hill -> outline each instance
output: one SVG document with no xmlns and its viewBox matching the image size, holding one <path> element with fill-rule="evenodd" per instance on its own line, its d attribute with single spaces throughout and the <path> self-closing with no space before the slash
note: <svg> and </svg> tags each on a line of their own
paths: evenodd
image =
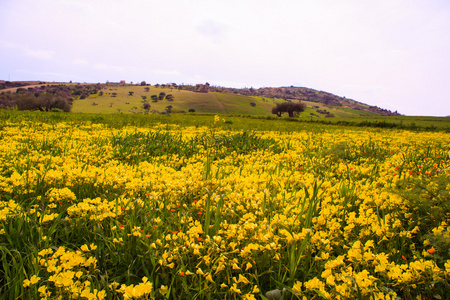
<svg viewBox="0 0 450 300">
<path fill-rule="evenodd" d="M 257 89 L 249 88 L 240 89 L 212 86 L 207 83 L 194 85 L 161 84 L 149 85 L 144 82 L 140 84 L 111 83 L 101 84 L 54 83 L 34 82 L 0 82 L 0 89 L 3 88 L 0 99 L 7 98 L 12 105 L 11 96 L 6 93 L 45 93 L 45 88 L 50 88 L 54 94 L 54 89 L 64 89 L 72 99 L 72 112 L 79 113 L 104 113 L 111 114 L 124 113 L 137 114 L 160 113 L 181 113 L 186 112 L 265 116 L 272 115 L 271 110 L 277 103 L 301 101 L 307 105 L 304 112 L 300 113 L 299 118 L 317 119 L 333 117 L 378 116 L 401 115 L 375 106 L 370 106 L 348 98 L 338 96 L 325 92 L 302 87 L 293 87 L 261 88 Z"/>
<path fill-rule="evenodd" d="M 337 107 L 361 111 L 360 115 L 367 115 L 363 112 L 369 112 L 368 116 L 373 115 L 370 113 L 374 113 L 377 115 L 389 116 L 394 115 L 401 115 L 397 112 L 394 112 L 374 106 L 370 106 L 354 100 L 339 96 L 326 92 L 303 87 L 296 87 L 292 86 L 288 87 L 266 87 L 257 89 L 251 88 L 237 89 L 233 88 L 215 87 L 207 83 L 204 85 L 196 85 L 196 91 L 209 91 L 243 95 L 247 96 L 271 98 L 272 99 L 282 99 L 286 101 L 290 101 L 294 100 L 301 101 L 308 103 L 313 107 L 319 104 L 324 105 L 330 108 Z M 316 109 L 320 109 L 320 107 L 315 107 Z"/>
</svg>

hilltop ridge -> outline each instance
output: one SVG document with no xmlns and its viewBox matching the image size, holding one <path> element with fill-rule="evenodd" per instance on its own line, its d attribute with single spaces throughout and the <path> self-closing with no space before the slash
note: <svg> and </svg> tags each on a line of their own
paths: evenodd
<svg viewBox="0 0 450 300">
<path fill-rule="evenodd" d="M 327 92 L 315 90 L 310 88 L 289 86 L 283 87 L 241 88 L 233 88 L 209 85 L 210 83 L 191 85 L 171 83 L 150 85 L 143 81 L 137 84 L 122 82 L 107 82 L 103 84 L 75 83 L 53 83 L 37 81 L 0 81 L 0 102 L 5 104 L 3 108 L 14 106 L 13 94 L 53 94 L 57 91 L 63 92 L 73 105 L 72 112 L 115 113 L 176 113 L 183 112 L 214 113 L 252 115 L 272 115 L 271 110 L 277 103 L 288 102 L 303 102 L 306 106 L 305 111 L 299 114 L 299 118 L 318 118 L 364 116 L 400 116 L 397 111 L 393 112 L 376 106 L 372 106 Z"/>
</svg>

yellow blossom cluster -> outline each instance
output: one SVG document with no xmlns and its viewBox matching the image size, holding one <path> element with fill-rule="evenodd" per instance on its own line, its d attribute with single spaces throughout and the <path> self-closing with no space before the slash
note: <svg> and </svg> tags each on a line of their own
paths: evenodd
<svg viewBox="0 0 450 300">
<path fill-rule="evenodd" d="M 213 128 L 158 125 L 150 128 L 129 126 L 116 129 L 99 124 L 81 123 L 76 126 L 65 122 L 36 124 L 32 122 L 7 123 L 3 126 L 0 179 L 0 243 L 13 255 L 15 248 L 30 254 L 30 264 L 23 267 L 19 284 L 25 295 L 50 299 L 105 299 L 111 297 L 130 299 L 175 298 L 231 298 L 254 299 L 271 293 L 286 294 L 296 297 L 338 299 L 362 298 L 391 299 L 402 297 L 444 295 L 450 278 L 448 244 L 450 214 L 437 212 L 432 208 L 449 202 L 450 182 L 450 134 L 319 127 L 315 131 L 277 132 L 258 132 L 251 145 L 222 128 L 216 116 Z M 164 143 L 143 139 L 150 134 L 164 136 Z M 416 186 L 427 183 L 420 195 L 416 194 Z M 180 134 L 183 140 L 170 144 Z"/>
</svg>

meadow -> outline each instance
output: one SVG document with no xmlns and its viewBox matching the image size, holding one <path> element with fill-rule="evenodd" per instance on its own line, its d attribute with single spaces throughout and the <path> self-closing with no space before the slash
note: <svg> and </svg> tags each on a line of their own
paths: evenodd
<svg viewBox="0 0 450 300">
<path fill-rule="evenodd" d="M 212 113 L 238 115 L 265 116 L 274 116 L 271 112 L 276 103 L 285 102 L 280 98 L 272 98 L 257 96 L 247 96 L 238 94 L 219 92 L 198 93 L 186 90 L 180 90 L 172 87 L 152 86 L 143 86 L 130 85 L 126 86 L 107 86 L 102 89 L 103 95 L 93 94 L 83 99 L 76 99 L 73 104 L 72 112 L 81 113 L 122 114 L 144 114 L 146 113 L 165 112 L 166 106 L 172 106 L 173 112 L 187 112 L 191 109 L 195 109 L 196 113 Z M 302 119 L 311 119 L 320 120 L 325 118 L 325 115 L 317 112 L 316 109 L 325 110 L 338 117 L 378 116 L 375 113 L 337 106 L 331 106 L 318 102 L 303 101 L 307 106 L 306 110 L 299 117 Z M 158 95 L 162 92 L 167 95 L 170 94 L 175 98 L 172 102 L 165 99 L 154 102 L 150 99 L 151 95 Z M 147 112 L 143 107 L 143 97 L 145 96 L 151 107 Z M 254 106 L 250 105 L 252 102 Z"/>
<path fill-rule="evenodd" d="M 366 299 L 445 299 L 450 294 L 450 133 L 417 121 L 411 130 L 386 126 L 360 127 L 356 124 L 330 124 L 220 115 L 104 115 L 0 111 L 0 299 Z"/>
</svg>

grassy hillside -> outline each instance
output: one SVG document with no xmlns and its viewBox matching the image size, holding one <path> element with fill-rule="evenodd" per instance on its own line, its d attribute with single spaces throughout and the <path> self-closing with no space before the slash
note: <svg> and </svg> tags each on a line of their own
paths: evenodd
<svg viewBox="0 0 450 300">
<path fill-rule="evenodd" d="M 250 89 L 242 89 L 228 88 L 199 84 L 195 86 L 189 85 L 168 84 L 152 86 L 146 85 L 130 85 L 114 83 L 101 84 L 59 83 L 29 82 L 0 82 L 0 107 L 6 108 L 31 109 L 45 110 L 45 95 L 55 95 L 56 98 L 74 99 L 72 112 L 79 113 L 124 114 L 179 113 L 191 111 L 198 113 L 214 113 L 234 115 L 268 116 L 272 115 L 271 111 L 275 104 L 287 101 L 294 102 L 301 101 L 307 105 L 306 110 L 299 115 L 299 119 L 320 119 L 334 117 L 381 116 L 399 116 L 398 112 L 392 112 L 375 106 L 371 106 L 349 99 L 321 91 L 300 87 L 289 87 Z M 40 97 L 32 108 L 18 107 L 18 103 L 24 103 L 20 99 L 32 96 Z M 173 97 L 172 101 L 165 99 L 152 102 L 151 96 L 159 96 L 160 92 Z M 144 110 L 144 102 L 148 102 L 150 107 Z"/>
<path fill-rule="evenodd" d="M 194 109 L 196 113 L 213 113 L 237 115 L 272 116 L 271 110 L 276 104 L 285 101 L 281 99 L 253 96 L 248 96 L 237 94 L 219 92 L 199 93 L 191 91 L 174 89 L 175 88 L 146 86 L 151 89 L 147 92 L 144 86 L 112 86 L 102 89 L 103 95 L 95 94 L 83 99 L 78 99 L 74 101 L 72 111 L 76 113 L 129 114 L 143 114 L 148 112 L 143 107 L 143 100 L 142 96 L 146 96 L 151 107 L 148 113 L 160 113 L 165 112 L 167 106 L 172 106 L 172 113 L 183 112 L 187 112 L 191 109 Z M 375 113 L 338 106 L 327 105 L 315 102 L 303 101 L 307 106 L 306 110 L 298 116 L 303 119 L 321 119 L 326 117 L 326 114 L 317 112 L 317 110 L 328 112 L 336 117 L 354 117 L 364 115 L 378 115 Z M 172 102 L 165 99 L 154 102 L 150 99 L 152 95 L 158 95 L 162 92 L 173 95 L 174 99 Z M 128 92 L 133 92 L 132 96 Z M 116 92 L 116 96 L 112 95 Z M 254 102 L 254 106 L 250 105 Z"/>
</svg>

